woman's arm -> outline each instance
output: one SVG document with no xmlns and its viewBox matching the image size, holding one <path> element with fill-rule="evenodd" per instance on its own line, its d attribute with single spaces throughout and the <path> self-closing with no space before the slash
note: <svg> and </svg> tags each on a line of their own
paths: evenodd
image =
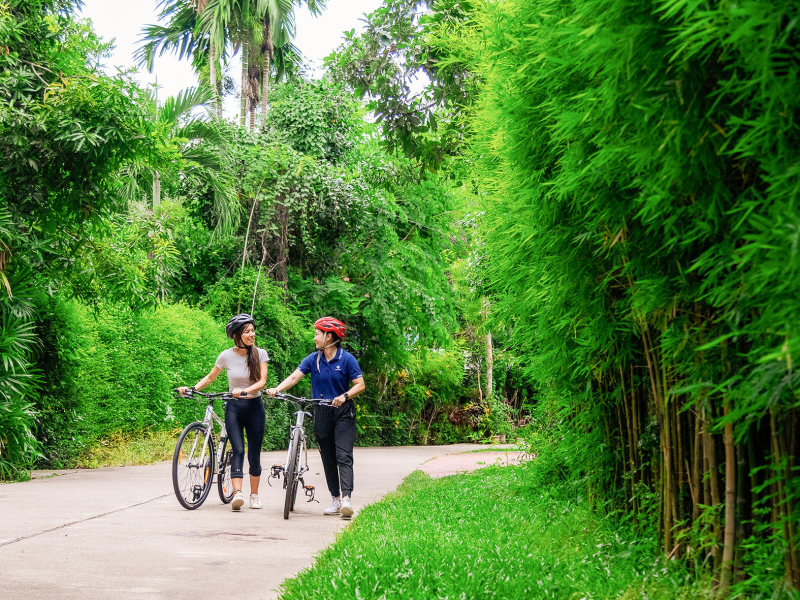
<svg viewBox="0 0 800 600">
<path fill-rule="evenodd" d="M 221 369 L 220 369 L 215 365 L 212 369 L 210 373 L 200 380 L 194 387 L 197 391 L 201 390 L 211 384 L 217 377 L 221 373 Z M 177 389 L 182 397 L 188 388 L 184 386 Z"/>
<path fill-rule="evenodd" d="M 276 387 L 267 390 L 267 394 L 274 397 L 278 393 L 291 388 L 299 382 L 305 375 L 305 374 L 297 368 L 292 374 L 285 379 Z"/>
<path fill-rule="evenodd" d="M 268 370 L 268 362 L 262 362 L 260 368 L 260 380 L 256 383 L 246 388 L 234 388 L 231 393 L 233 397 L 240 397 L 243 391 L 246 396 L 251 396 L 264 388 L 266 383 Z"/>
<path fill-rule="evenodd" d="M 349 398 L 352 399 L 365 391 L 365 385 L 363 377 L 358 377 L 352 381 L 353 385 L 347 392 Z M 344 395 L 340 395 L 333 399 L 332 404 L 333 406 L 338 407 L 342 405 L 345 401 Z"/>
</svg>

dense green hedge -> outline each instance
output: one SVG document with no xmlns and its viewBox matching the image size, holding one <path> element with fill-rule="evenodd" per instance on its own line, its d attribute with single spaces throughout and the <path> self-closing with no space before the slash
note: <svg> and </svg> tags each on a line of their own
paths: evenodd
<svg viewBox="0 0 800 600">
<path fill-rule="evenodd" d="M 179 385 L 193 384 L 209 371 L 218 353 L 229 346 L 223 328 L 203 312 L 181 305 L 164 306 L 151 313 L 135 316 L 128 311 L 109 308 L 96 312 L 74 301 L 51 300 L 43 310 L 40 327 L 44 350 L 39 361 L 45 381 L 44 392 L 36 404 L 39 412 L 39 435 L 45 446 L 45 462 L 55 465 L 68 464 L 71 457 L 88 444 L 112 432 L 147 428 L 180 427 L 202 415 L 202 405 L 196 402 L 177 399 L 172 390 Z M 214 385 L 213 389 L 225 389 L 224 375 Z"/>
<path fill-rule="evenodd" d="M 511 0 L 479 5 L 474 39 L 458 46 L 477 55 L 473 68 L 482 86 L 474 123 L 475 174 L 484 193 L 486 274 L 495 295 L 494 318 L 514 326 L 512 342 L 524 356 L 527 374 L 539 384 L 543 396 L 554 397 L 552 421 L 565 430 L 559 441 L 590 498 L 629 512 L 639 522 L 654 520 L 665 555 L 712 567 L 721 596 L 766 597 L 781 586 L 800 586 L 800 478 L 796 477 L 800 424 L 798 406 L 800 339 L 800 262 L 798 254 L 800 176 L 798 115 L 800 111 L 800 5 L 793 1 L 714 3 L 673 0 L 651 3 L 628 0 Z"/>
</svg>

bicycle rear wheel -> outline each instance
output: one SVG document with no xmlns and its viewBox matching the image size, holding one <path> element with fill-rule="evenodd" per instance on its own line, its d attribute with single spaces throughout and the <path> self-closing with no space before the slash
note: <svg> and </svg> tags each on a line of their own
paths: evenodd
<svg viewBox="0 0 800 600">
<path fill-rule="evenodd" d="M 179 502 L 184 508 L 191 510 L 198 508 L 206 499 L 212 486 L 213 478 L 214 448 L 213 436 L 209 435 L 207 439 L 205 426 L 200 422 L 196 422 L 187 426 L 179 436 L 173 456 L 172 475 L 174 491 Z"/>
<path fill-rule="evenodd" d="M 299 440 L 300 434 L 299 430 L 295 430 L 290 441 L 289 462 L 285 474 L 286 491 L 284 509 L 284 519 L 288 519 L 290 511 L 292 511 L 294 506 L 294 499 L 296 495 L 298 484 L 296 478 L 299 450 Z"/>
<path fill-rule="evenodd" d="M 226 438 L 220 442 L 223 448 L 221 453 L 222 459 L 219 466 L 217 478 L 218 487 L 218 491 L 221 501 L 225 504 L 231 503 L 234 492 L 231 479 L 231 465 L 232 449 L 229 440 Z"/>
</svg>

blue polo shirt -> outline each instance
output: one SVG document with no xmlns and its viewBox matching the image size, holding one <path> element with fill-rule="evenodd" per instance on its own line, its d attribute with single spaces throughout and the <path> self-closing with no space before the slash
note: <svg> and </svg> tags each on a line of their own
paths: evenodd
<svg viewBox="0 0 800 600">
<path fill-rule="evenodd" d="M 339 347 L 334 357 L 329 362 L 323 352 L 313 352 L 304 359 L 298 368 L 305 375 L 311 374 L 312 396 L 316 398 L 332 399 L 350 390 L 350 382 L 362 376 L 362 372 L 355 358 L 348 352 Z"/>
</svg>

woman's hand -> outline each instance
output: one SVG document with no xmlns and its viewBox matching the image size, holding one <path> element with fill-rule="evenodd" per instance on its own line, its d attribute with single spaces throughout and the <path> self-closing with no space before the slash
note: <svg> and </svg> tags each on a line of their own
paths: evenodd
<svg viewBox="0 0 800 600">
<path fill-rule="evenodd" d="M 275 397 L 278 392 L 278 389 L 276 388 L 271 388 L 266 390 L 266 394 L 271 397 Z"/>
<path fill-rule="evenodd" d="M 178 392 L 181 397 L 185 396 L 185 393 L 187 389 L 189 389 L 188 387 L 184 386 L 178 388 Z"/>
<path fill-rule="evenodd" d="M 245 397 L 248 393 L 244 390 L 240 388 L 234 388 L 231 393 L 231 394 L 234 398 L 238 398 L 242 396 L 244 393 Z"/>
</svg>

